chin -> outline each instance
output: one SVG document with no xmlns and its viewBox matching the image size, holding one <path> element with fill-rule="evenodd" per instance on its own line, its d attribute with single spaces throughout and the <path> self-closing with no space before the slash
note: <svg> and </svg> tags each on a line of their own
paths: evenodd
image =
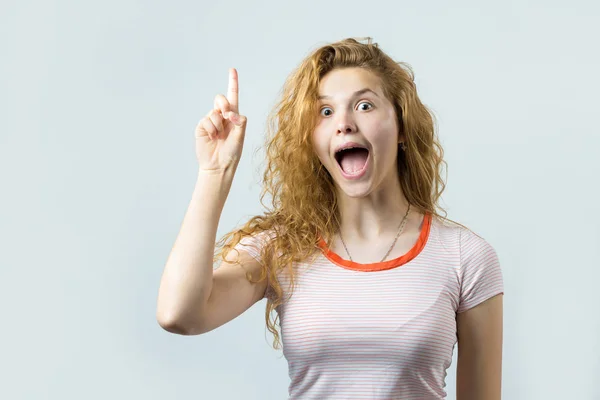
<svg viewBox="0 0 600 400">
<path fill-rule="evenodd" d="M 338 192 L 340 192 L 351 198 L 362 198 L 366 197 L 373 192 L 373 188 L 370 182 L 351 183 L 345 182 L 335 182 L 338 189 Z"/>
</svg>

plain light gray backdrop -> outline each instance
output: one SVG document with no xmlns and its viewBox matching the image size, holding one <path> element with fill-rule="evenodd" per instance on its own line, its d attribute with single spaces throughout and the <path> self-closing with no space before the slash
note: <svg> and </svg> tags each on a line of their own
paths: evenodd
<svg viewBox="0 0 600 400">
<path fill-rule="evenodd" d="M 165 2 L 122 1 L 87 2 L 61 1 L 3 1 L 0 16 L 0 180 L 0 302 L 1 306 L 0 389 L 1 399 L 286 399 L 288 380 L 286 359 L 270 348 L 271 340 L 264 327 L 264 301 L 230 324 L 203 336 L 183 337 L 164 332 L 155 320 L 157 290 L 163 267 L 177 234 L 196 180 L 193 127 L 211 109 L 214 95 L 226 92 L 228 67 L 238 68 L 240 84 L 240 111 L 248 117 L 247 138 L 243 156 L 219 227 L 219 237 L 261 209 L 258 197 L 263 152 L 254 153 L 263 142 L 266 115 L 275 102 L 285 78 L 308 53 L 320 45 L 348 37 L 371 36 L 391 56 L 414 67 L 419 96 L 437 117 L 449 175 L 442 203 L 452 218 L 470 226 L 496 247 L 505 278 L 503 399 L 600 399 L 600 281 L 599 154 L 600 137 L 598 125 L 600 6 L 595 1 L 399 1 L 205 2 L 179 1 Z M 455 399 L 455 358 L 447 377 L 448 399 Z"/>
</svg>

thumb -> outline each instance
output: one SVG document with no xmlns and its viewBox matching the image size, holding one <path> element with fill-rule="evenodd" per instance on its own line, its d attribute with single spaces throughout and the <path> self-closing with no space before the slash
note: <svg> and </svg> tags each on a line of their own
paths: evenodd
<svg viewBox="0 0 600 400">
<path fill-rule="evenodd" d="M 234 130 L 238 134 L 242 134 L 245 130 L 247 122 L 247 118 L 245 116 L 237 114 L 236 112 L 232 111 L 230 111 L 229 116 L 230 121 L 234 124 Z"/>
</svg>

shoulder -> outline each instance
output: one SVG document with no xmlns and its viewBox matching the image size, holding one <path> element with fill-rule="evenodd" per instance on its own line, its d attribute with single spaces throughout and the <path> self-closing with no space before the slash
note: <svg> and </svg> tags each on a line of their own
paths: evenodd
<svg viewBox="0 0 600 400">
<path fill-rule="evenodd" d="M 459 277 L 461 288 L 461 299 L 459 308 L 457 312 L 462 312 L 474 307 L 484 301 L 496 295 L 504 292 L 503 275 L 498 255 L 494 247 L 485 239 L 472 230 L 463 227 L 460 231 L 460 258 Z"/>
<path fill-rule="evenodd" d="M 488 260 L 488 262 L 498 262 L 498 256 L 496 250 L 490 242 L 476 232 L 468 228 L 460 227 L 459 232 L 460 253 L 461 257 L 461 264 L 470 263 L 476 261 L 481 261 Z"/>
<path fill-rule="evenodd" d="M 446 219 L 433 215 L 431 222 L 432 228 L 436 231 L 436 235 L 445 242 L 455 245 L 459 248 L 462 257 L 471 255 L 482 251 L 487 252 L 495 252 L 495 250 L 489 242 L 477 232 L 464 225 L 451 220 Z"/>
<path fill-rule="evenodd" d="M 265 245 L 276 236 L 275 232 L 272 228 L 268 230 L 259 230 L 249 233 L 244 233 L 240 241 L 242 243 L 245 245 Z"/>
<path fill-rule="evenodd" d="M 275 230 L 273 229 L 257 231 L 248 234 L 244 234 L 237 245 L 234 247 L 237 249 L 241 249 L 247 252 L 254 258 L 260 260 L 263 248 L 275 237 Z"/>
</svg>

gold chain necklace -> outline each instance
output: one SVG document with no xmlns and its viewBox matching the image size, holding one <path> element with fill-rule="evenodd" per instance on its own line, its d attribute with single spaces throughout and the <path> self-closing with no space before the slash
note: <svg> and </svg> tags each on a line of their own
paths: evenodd
<svg viewBox="0 0 600 400">
<path fill-rule="evenodd" d="M 383 258 L 380 262 L 383 262 L 388 256 L 396 243 L 399 236 L 403 230 L 404 227 L 407 221 L 407 217 L 410 211 L 410 203 L 407 210 L 407 211 L 400 225 L 399 229 L 393 242 L 389 249 Z M 340 229 L 340 238 L 347 254 L 348 254 L 350 261 L 353 261 L 352 258 L 344 241 Z"/>
</svg>

